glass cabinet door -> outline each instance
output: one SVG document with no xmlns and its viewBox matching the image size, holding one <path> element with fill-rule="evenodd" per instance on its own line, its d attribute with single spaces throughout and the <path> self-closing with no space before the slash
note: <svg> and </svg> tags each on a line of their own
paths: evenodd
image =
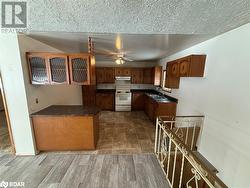
<svg viewBox="0 0 250 188">
<path fill-rule="evenodd" d="M 68 84 L 69 82 L 68 69 L 68 65 L 67 56 L 65 55 L 52 55 L 54 56 L 49 56 L 48 59 L 49 64 L 50 72 L 51 83 L 54 84 Z"/>
<path fill-rule="evenodd" d="M 46 56 L 41 54 L 37 54 L 31 53 L 33 54 L 27 54 L 27 58 L 29 67 L 30 75 L 30 80 L 32 84 L 41 84 L 41 85 L 45 84 L 49 84 L 49 80 L 48 69 Z"/>
<path fill-rule="evenodd" d="M 80 54 L 78 55 L 70 55 L 69 57 L 70 75 L 71 83 L 82 85 L 89 85 L 90 83 L 90 71 L 89 58 L 91 58 L 87 55 Z"/>
</svg>

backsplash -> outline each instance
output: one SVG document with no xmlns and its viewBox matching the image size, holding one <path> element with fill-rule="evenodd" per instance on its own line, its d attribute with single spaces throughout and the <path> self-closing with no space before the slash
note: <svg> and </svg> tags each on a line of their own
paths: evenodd
<svg viewBox="0 0 250 188">
<path fill-rule="evenodd" d="M 155 86 L 150 84 L 131 84 L 131 89 L 139 89 L 137 90 L 142 89 L 155 89 Z M 97 84 L 97 89 L 114 89 L 116 88 L 115 84 Z"/>
</svg>

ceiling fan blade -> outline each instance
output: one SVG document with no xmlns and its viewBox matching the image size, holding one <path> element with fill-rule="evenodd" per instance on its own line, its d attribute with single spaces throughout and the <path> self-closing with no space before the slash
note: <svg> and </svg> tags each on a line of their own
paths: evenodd
<svg viewBox="0 0 250 188">
<path fill-rule="evenodd" d="M 122 58 L 126 61 L 130 61 L 131 62 L 136 60 L 133 60 L 124 56 Z"/>
</svg>

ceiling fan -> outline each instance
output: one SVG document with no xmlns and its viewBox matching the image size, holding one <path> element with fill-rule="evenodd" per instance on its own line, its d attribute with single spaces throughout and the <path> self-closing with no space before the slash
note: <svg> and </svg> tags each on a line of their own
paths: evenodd
<svg viewBox="0 0 250 188">
<path fill-rule="evenodd" d="M 127 54 L 130 51 L 124 51 L 123 49 L 123 45 L 120 37 L 117 37 L 115 41 L 105 39 L 101 39 L 96 37 L 93 38 L 98 44 L 98 40 L 102 42 L 105 41 L 105 43 L 113 46 L 113 43 L 115 47 L 114 51 L 110 50 L 108 50 L 105 48 L 95 48 L 94 51 L 95 54 L 98 55 L 108 56 L 115 60 L 116 64 L 123 64 L 128 61 L 130 62 L 134 61 L 136 61 L 131 58 L 129 58 Z M 97 47 L 96 45 L 95 47 Z"/>
</svg>

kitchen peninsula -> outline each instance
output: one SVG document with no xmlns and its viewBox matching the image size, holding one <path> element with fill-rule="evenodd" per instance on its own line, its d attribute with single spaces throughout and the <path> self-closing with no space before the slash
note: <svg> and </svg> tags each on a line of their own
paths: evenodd
<svg viewBox="0 0 250 188">
<path fill-rule="evenodd" d="M 98 140 L 99 130 L 99 108 L 95 107 L 86 107 L 79 105 L 54 105 L 46 108 L 31 115 L 32 119 L 37 149 L 40 151 L 47 151 L 84 150 L 88 150 L 95 149 Z"/>
</svg>

